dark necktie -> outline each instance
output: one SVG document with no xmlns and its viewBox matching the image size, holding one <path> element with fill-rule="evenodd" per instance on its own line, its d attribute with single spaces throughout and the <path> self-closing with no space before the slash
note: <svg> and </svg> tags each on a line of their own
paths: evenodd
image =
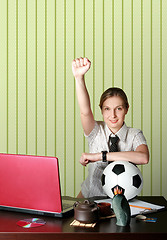
<svg viewBox="0 0 167 240">
<path fill-rule="evenodd" d="M 118 136 L 113 137 L 109 136 L 109 152 L 118 152 L 118 145 L 117 145 L 119 138 Z M 108 164 L 112 163 L 112 161 L 108 161 Z"/>
<path fill-rule="evenodd" d="M 119 138 L 118 136 L 112 137 L 109 136 L 109 152 L 118 152 L 118 145 L 117 145 Z"/>
</svg>

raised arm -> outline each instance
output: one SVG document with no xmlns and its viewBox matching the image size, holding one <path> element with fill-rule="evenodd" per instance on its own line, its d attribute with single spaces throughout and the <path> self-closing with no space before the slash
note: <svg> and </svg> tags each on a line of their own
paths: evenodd
<svg viewBox="0 0 167 240">
<path fill-rule="evenodd" d="M 72 71 L 75 78 L 76 86 L 76 90 L 78 102 L 80 110 L 81 120 L 83 128 L 84 131 L 86 135 L 89 135 L 92 130 L 93 130 L 95 122 L 91 108 L 90 100 L 88 92 L 86 86 L 84 78 L 85 73 L 90 69 L 91 63 L 87 58 L 78 58 L 72 61 Z"/>
</svg>

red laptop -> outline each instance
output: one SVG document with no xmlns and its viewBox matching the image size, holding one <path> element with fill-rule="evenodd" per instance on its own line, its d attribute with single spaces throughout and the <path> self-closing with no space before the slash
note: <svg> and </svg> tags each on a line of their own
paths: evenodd
<svg viewBox="0 0 167 240">
<path fill-rule="evenodd" d="M 46 215 L 56 217 L 62 217 L 68 213 L 73 212 L 73 205 L 74 201 L 68 201 L 69 205 L 64 210 L 63 208 L 59 176 L 58 159 L 55 157 L 50 157 L 32 156 L 26 155 L 4 154 L 0 154 L 0 209 L 16 211 L 29 213 L 34 214 Z"/>
</svg>

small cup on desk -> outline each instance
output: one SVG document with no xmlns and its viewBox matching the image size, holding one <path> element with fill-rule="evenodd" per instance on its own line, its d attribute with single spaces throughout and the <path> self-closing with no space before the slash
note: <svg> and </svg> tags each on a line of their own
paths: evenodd
<svg viewBox="0 0 167 240">
<path fill-rule="evenodd" d="M 103 202 L 98 203 L 97 205 L 99 208 L 100 216 L 103 217 L 111 215 L 111 204 L 109 203 Z"/>
</svg>

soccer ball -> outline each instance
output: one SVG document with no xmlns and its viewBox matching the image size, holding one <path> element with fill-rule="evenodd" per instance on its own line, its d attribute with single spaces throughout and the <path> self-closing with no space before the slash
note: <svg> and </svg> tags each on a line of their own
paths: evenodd
<svg viewBox="0 0 167 240">
<path fill-rule="evenodd" d="M 121 189 L 127 200 L 133 199 L 135 197 L 141 192 L 143 185 L 143 178 L 141 173 L 139 169 L 135 164 L 125 161 L 115 161 L 111 163 L 104 169 L 102 177 L 102 185 L 103 189 L 107 195 L 111 198 L 115 197 L 114 196 L 114 189 L 117 188 Z"/>
</svg>

